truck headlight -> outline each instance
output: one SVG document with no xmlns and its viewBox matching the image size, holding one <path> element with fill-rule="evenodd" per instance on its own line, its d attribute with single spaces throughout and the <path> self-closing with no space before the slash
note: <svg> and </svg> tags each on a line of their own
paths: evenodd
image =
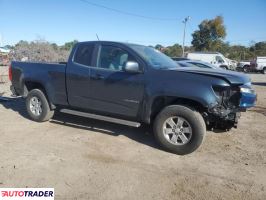
<svg viewBox="0 0 266 200">
<path fill-rule="evenodd" d="M 250 93 L 254 94 L 255 93 L 254 89 L 250 88 L 251 87 L 241 86 L 240 88 L 240 92 L 245 93 Z"/>
</svg>

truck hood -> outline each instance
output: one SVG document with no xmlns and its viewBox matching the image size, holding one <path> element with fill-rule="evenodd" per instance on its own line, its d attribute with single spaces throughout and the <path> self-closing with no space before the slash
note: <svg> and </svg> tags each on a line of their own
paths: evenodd
<svg viewBox="0 0 266 200">
<path fill-rule="evenodd" d="M 198 74 L 206 76 L 216 77 L 221 78 L 227 81 L 231 84 L 238 85 L 247 84 L 245 83 L 251 82 L 250 78 L 246 75 L 238 72 L 235 72 L 227 70 L 206 69 L 202 68 L 194 67 L 185 67 L 187 68 L 182 68 L 170 69 L 173 70 L 180 71 L 188 73 Z"/>
</svg>

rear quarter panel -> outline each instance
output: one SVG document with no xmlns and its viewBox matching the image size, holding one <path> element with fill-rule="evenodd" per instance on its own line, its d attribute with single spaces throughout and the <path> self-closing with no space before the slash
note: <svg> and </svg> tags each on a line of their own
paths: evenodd
<svg viewBox="0 0 266 200">
<path fill-rule="evenodd" d="M 67 98 L 65 84 L 65 70 L 66 66 L 65 64 L 49 63 L 38 63 L 16 62 L 11 62 L 12 70 L 12 76 L 13 74 L 12 84 L 16 90 L 20 95 L 25 96 L 25 83 L 30 82 L 39 83 L 44 87 L 49 100 L 51 103 L 56 104 L 67 105 Z"/>
</svg>

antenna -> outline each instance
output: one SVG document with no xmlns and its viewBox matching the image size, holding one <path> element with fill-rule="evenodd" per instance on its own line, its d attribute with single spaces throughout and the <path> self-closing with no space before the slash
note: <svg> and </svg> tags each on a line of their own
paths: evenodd
<svg viewBox="0 0 266 200">
<path fill-rule="evenodd" d="M 97 33 L 96 32 L 96 36 L 98 40 L 99 42 L 100 40 Z"/>
</svg>

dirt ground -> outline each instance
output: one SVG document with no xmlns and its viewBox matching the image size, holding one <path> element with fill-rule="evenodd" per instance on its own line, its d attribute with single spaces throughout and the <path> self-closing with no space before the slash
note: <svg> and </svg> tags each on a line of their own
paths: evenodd
<svg viewBox="0 0 266 200">
<path fill-rule="evenodd" d="M 180 156 L 160 150 L 151 134 L 142 128 L 138 129 L 104 122 L 61 114 L 57 114 L 50 122 L 38 123 L 29 120 L 26 113 L 23 99 L 10 99 L 6 101 L 0 100 L 0 187 L 55 187 L 56 199 L 180 199 L 187 200 L 194 199 L 259 200 L 266 200 L 266 75 L 258 74 L 250 74 L 258 95 L 257 106 L 242 115 L 238 128 L 225 133 L 218 133 L 208 132 L 205 140 L 200 149 L 190 155 Z M 9 98 L 9 83 L 0 84 L 0 93 Z"/>
</svg>

